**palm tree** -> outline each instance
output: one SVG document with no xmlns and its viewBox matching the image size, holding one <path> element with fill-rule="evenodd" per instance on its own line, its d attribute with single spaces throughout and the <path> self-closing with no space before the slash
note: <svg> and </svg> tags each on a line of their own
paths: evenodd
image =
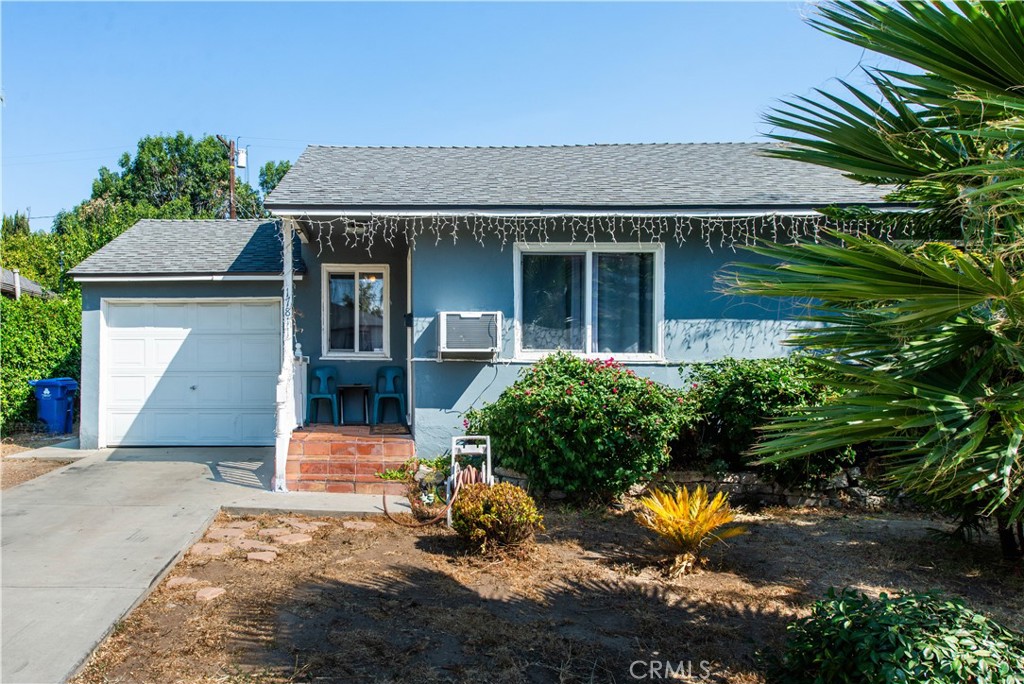
<svg viewBox="0 0 1024 684">
<path fill-rule="evenodd" d="M 816 354 L 818 367 L 837 376 L 847 392 L 829 404 L 776 420 L 755 452 L 768 460 L 792 458 L 841 446 L 869 443 L 882 452 L 885 476 L 895 486 L 968 519 L 995 517 L 1005 555 L 1018 558 L 1024 553 L 1024 331 L 1024 281 L 1021 277 L 1024 205 L 1024 3 L 887 3 L 842 1 L 823 6 L 810 25 L 840 39 L 901 61 L 907 68 L 868 71 L 873 94 L 844 83 L 843 96 L 821 91 L 785 102 L 765 118 L 775 129 L 771 137 L 790 144 L 775 155 L 838 169 L 860 182 L 894 187 L 891 198 L 916 201 L 920 216 L 936 225 L 957 227 L 962 241 L 907 246 L 833 232 L 827 243 L 763 244 L 752 250 L 775 260 L 775 265 L 739 264 L 724 276 L 726 290 L 737 294 L 800 298 L 813 291 L 806 326 L 789 341 Z"/>
</svg>

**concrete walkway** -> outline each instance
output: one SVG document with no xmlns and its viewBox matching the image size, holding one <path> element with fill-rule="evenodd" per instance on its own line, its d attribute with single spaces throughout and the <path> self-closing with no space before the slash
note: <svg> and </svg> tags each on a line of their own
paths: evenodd
<svg viewBox="0 0 1024 684">
<path fill-rule="evenodd" d="M 147 595 L 191 543 L 198 539 L 220 509 L 241 513 L 287 512 L 317 515 L 355 515 L 380 513 L 380 496 L 306 493 L 275 494 L 267 491 L 272 455 L 271 449 L 235 448 L 149 448 L 76 452 L 82 458 L 67 466 L 5 491 L 2 496 L 2 553 L 0 572 L 2 591 L 2 647 L 0 682 L 7 684 L 54 684 L 70 677 L 118 621 Z M 405 502 L 389 498 L 388 506 L 407 511 Z"/>
</svg>

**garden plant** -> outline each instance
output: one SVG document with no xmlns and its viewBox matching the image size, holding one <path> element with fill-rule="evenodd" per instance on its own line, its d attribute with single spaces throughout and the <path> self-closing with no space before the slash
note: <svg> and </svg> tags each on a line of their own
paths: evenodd
<svg viewBox="0 0 1024 684">
<path fill-rule="evenodd" d="M 915 215 L 932 236 L 955 236 L 956 242 L 898 244 L 868 236 L 826 231 L 819 241 L 788 245 L 765 243 L 751 249 L 774 263 L 740 264 L 722 278 L 727 293 L 800 299 L 814 292 L 806 320 L 814 324 L 791 338 L 790 343 L 821 354 L 814 362 L 822 373 L 836 378 L 844 393 L 830 402 L 775 419 L 757 453 L 770 462 L 870 443 L 881 450 L 885 478 L 893 485 L 970 523 L 994 518 L 1007 559 L 1024 555 L 1024 400 L 1024 90 L 1024 3 L 906 3 L 838 2 L 823 6 L 811 24 L 830 35 L 909 65 L 905 70 L 868 70 L 873 94 L 844 83 L 845 96 L 820 91 L 816 97 L 792 99 L 769 116 L 774 138 L 791 144 L 775 153 L 783 157 L 834 168 L 861 182 L 895 188 L 889 199 L 915 203 Z M 886 232 L 886 214 L 867 212 L 878 232 Z"/>
<path fill-rule="evenodd" d="M 614 360 L 582 359 L 565 351 L 549 355 L 521 373 L 519 379 L 504 391 L 494 403 L 467 412 L 465 426 L 471 434 L 490 434 L 497 464 L 528 475 L 531 487 L 540 491 L 557 490 L 579 497 L 609 497 L 622 494 L 636 483 L 653 475 L 669 461 L 669 443 L 684 422 L 685 409 L 681 393 L 639 376 Z"/>
<path fill-rule="evenodd" d="M 1024 684 L 1024 637 L 967 608 L 960 601 L 934 594 L 881 595 L 877 600 L 849 589 L 839 593 L 831 589 L 826 599 L 816 602 L 809 617 L 795 621 L 787 626 L 788 640 L 781 657 L 770 659 L 769 681 L 790 684 L 890 684 L 894 682 L 941 684 Z"/>
<path fill-rule="evenodd" d="M 514 552 L 532 541 L 536 532 L 543 529 L 543 518 L 537 509 L 535 502 L 524 489 L 508 483 L 499 483 L 491 487 L 482 482 L 461 486 L 451 508 L 453 530 L 480 552 Z"/>
<path fill-rule="evenodd" d="M 727 494 L 720 492 L 711 497 L 704 486 L 697 486 L 692 492 L 684 487 L 668 491 L 654 489 L 640 499 L 641 508 L 636 514 L 636 519 L 641 525 L 657 534 L 663 546 L 674 555 L 668 572 L 671 578 L 685 573 L 705 562 L 704 551 L 713 544 L 742 534 L 746 531 L 743 527 L 735 526 L 721 529 L 735 520 L 735 512 L 729 504 Z"/>
</svg>

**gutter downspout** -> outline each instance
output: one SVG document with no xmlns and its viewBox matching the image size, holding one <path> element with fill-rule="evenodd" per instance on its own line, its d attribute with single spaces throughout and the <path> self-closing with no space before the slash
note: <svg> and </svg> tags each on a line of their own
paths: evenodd
<svg viewBox="0 0 1024 684">
<path fill-rule="evenodd" d="M 286 218 L 281 221 L 283 266 L 282 279 L 282 341 L 281 372 L 277 380 L 277 390 L 276 394 L 277 412 L 274 477 L 272 483 L 272 490 L 276 492 L 287 492 L 287 460 L 291 435 L 297 424 L 295 413 L 294 362 L 295 358 L 293 308 L 294 285 L 293 246 L 294 223 L 293 219 Z"/>
<path fill-rule="evenodd" d="M 20 269 L 16 268 L 12 270 L 13 275 L 14 285 L 15 300 L 19 300 L 22 293 L 21 288 L 21 282 Z"/>
</svg>

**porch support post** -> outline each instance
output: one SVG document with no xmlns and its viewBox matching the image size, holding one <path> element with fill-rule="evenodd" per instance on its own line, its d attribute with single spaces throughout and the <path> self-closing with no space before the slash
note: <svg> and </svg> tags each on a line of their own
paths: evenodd
<svg viewBox="0 0 1024 684">
<path fill-rule="evenodd" d="M 276 403 L 277 413 L 275 451 L 275 465 L 272 489 L 277 492 L 287 492 L 286 467 L 291 435 L 297 424 L 295 409 L 294 362 L 295 358 L 293 308 L 294 282 L 293 255 L 293 246 L 294 224 L 292 218 L 284 218 L 281 222 L 283 267 L 282 276 L 282 340 L 281 371 L 277 379 Z"/>
</svg>

